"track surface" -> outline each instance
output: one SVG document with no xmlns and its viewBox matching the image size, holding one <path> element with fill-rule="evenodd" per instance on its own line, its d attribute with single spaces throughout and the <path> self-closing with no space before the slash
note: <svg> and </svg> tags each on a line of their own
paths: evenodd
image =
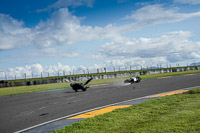
<svg viewBox="0 0 200 133">
<path fill-rule="evenodd" d="M 193 75 L 189 75 L 170 77 L 166 78 L 145 80 L 137 84 L 129 85 L 112 84 L 114 85 L 95 86 L 90 88 L 85 92 L 75 92 L 71 89 L 60 90 L 54 91 L 35 93 L 29 94 L 25 94 L 10 96 L 0 96 L 0 132 L 5 133 L 9 133 L 17 131 L 54 119 L 75 113 L 94 108 L 110 104 L 127 100 L 155 94 L 184 88 L 196 86 L 200 86 L 200 74 L 195 74 Z"/>
</svg>

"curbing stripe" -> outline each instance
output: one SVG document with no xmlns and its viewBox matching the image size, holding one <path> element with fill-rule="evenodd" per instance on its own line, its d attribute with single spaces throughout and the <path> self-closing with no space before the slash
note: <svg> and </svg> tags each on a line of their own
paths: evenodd
<svg viewBox="0 0 200 133">
<path fill-rule="evenodd" d="M 116 109 L 129 107 L 133 105 L 122 105 L 120 106 L 111 106 L 97 110 L 96 110 L 82 114 L 80 114 L 80 115 L 69 118 L 66 119 L 78 119 L 85 118 L 89 118 L 99 115 L 110 112 Z"/>
<path fill-rule="evenodd" d="M 164 96 L 178 94 L 183 93 L 189 91 L 187 90 L 179 90 L 175 91 L 164 93 L 153 95 L 148 97 L 163 97 Z"/>
</svg>

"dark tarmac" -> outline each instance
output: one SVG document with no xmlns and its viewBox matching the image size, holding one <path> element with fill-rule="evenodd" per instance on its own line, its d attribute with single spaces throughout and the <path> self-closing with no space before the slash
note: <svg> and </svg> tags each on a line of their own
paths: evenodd
<svg viewBox="0 0 200 133">
<path fill-rule="evenodd" d="M 91 109 L 96 108 L 107 105 L 120 102 L 151 95 L 175 90 L 197 86 L 200 86 L 200 74 L 196 74 L 192 75 L 177 76 L 158 79 L 143 80 L 143 81 L 137 84 L 129 85 L 124 85 L 120 83 L 116 84 L 90 87 L 87 91 L 83 92 L 75 92 L 71 89 L 65 89 L 53 91 L 43 92 L 37 93 L 25 94 L 10 96 L 0 96 L 0 132 L 5 133 L 9 133 L 18 131 L 36 125 L 59 118 L 80 112 Z"/>
</svg>

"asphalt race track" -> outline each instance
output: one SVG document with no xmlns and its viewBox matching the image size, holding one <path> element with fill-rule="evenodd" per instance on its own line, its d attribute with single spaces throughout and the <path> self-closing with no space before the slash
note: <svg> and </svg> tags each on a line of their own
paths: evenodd
<svg viewBox="0 0 200 133">
<path fill-rule="evenodd" d="M 61 117 L 79 112 L 90 109 L 110 104 L 127 100 L 146 96 L 155 94 L 189 87 L 200 86 L 200 74 L 190 75 L 178 76 L 156 79 L 145 80 L 137 84 L 129 85 L 123 85 L 122 83 L 116 84 L 107 85 L 99 86 L 94 86 L 90 88 L 85 92 L 79 91 L 80 92 L 75 92 L 71 89 L 58 90 L 54 91 L 42 92 L 29 94 L 25 94 L 10 96 L 0 96 L 0 132 L 5 133 L 9 133 L 21 130 L 29 127 Z"/>
</svg>

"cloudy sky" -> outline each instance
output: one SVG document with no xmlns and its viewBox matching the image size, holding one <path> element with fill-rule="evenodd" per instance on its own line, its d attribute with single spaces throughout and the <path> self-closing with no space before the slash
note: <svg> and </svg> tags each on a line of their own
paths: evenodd
<svg viewBox="0 0 200 133">
<path fill-rule="evenodd" d="M 0 79 L 5 79 L 5 75 L 10 79 L 15 77 L 20 78 L 26 73 L 28 77 L 35 75 L 50 73 L 50 75 L 62 75 L 64 70 L 66 74 L 73 73 L 83 73 L 88 70 L 92 72 L 99 68 L 106 68 L 112 70 L 116 68 L 130 67 L 135 68 L 141 66 L 156 66 L 160 64 L 164 66 L 168 64 L 174 65 L 178 64 L 185 65 L 195 62 L 200 62 L 200 0 L 170 0 L 166 1 L 156 0 L 50 0 L 0 0 Z"/>
</svg>

